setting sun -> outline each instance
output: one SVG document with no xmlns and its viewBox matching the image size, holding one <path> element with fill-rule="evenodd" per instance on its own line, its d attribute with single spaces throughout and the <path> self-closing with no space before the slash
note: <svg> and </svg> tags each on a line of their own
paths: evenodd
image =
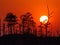
<svg viewBox="0 0 60 45">
<path fill-rule="evenodd" d="M 40 22 L 44 24 L 48 22 L 48 17 L 46 16 L 41 16 L 40 18 Z"/>
</svg>

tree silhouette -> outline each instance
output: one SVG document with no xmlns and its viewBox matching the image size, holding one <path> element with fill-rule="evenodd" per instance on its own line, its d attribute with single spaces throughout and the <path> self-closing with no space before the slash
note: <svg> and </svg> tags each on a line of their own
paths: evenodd
<svg viewBox="0 0 60 45">
<path fill-rule="evenodd" d="M 42 27 L 43 29 L 42 22 L 41 25 L 37 26 L 39 27 L 39 31 L 41 38 L 43 36 Z"/>
<path fill-rule="evenodd" d="M 47 36 L 47 32 L 48 34 L 47 30 L 49 29 L 46 28 L 50 27 L 48 26 L 52 24 L 49 22 L 49 21 L 52 16 L 53 12 L 54 11 L 50 12 L 50 7 L 49 9 L 48 4 L 47 2 L 47 6 L 48 16 L 48 21 L 46 25 L 45 23 L 46 33 L 46 38 Z"/>
<path fill-rule="evenodd" d="M 24 34 L 24 25 L 25 19 L 25 15 L 21 15 L 23 16 L 20 16 L 20 19 L 22 20 L 21 23 L 23 24 L 21 24 L 23 32 Z"/>
<path fill-rule="evenodd" d="M 37 30 L 35 20 L 34 22 L 32 15 L 29 19 L 29 26 L 32 27 L 33 31 L 32 29 L 34 35 L 38 34 L 37 33 Z"/>
<path fill-rule="evenodd" d="M 9 31 L 10 35 L 11 34 L 13 29 L 12 30 L 13 26 L 17 23 L 16 17 L 17 18 L 13 13 L 9 12 L 5 18 L 5 21 L 9 24 L 7 24 Z"/>
<path fill-rule="evenodd" d="M 32 14 L 29 12 L 28 12 L 24 15 L 23 15 L 20 17 L 22 21 L 22 29 L 24 34 L 24 30 L 25 26 L 27 29 L 26 33 L 30 33 L 31 28 L 29 27 L 32 26 L 36 26 L 34 25 L 35 23 L 33 20 Z"/>
</svg>

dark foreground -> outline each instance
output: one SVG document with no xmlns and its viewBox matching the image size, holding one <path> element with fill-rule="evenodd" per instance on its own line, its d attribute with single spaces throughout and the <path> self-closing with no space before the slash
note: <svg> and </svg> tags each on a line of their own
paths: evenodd
<svg viewBox="0 0 60 45">
<path fill-rule="evenodd" d="M 37 37 L 33 35 L 5 35 L 7 36 L 0 37 L 0 45 L 60 45 L 60 38 L 58 37 L 59 38 L 55 37 L 49 37 L 47 38 Z"/>
</svg>

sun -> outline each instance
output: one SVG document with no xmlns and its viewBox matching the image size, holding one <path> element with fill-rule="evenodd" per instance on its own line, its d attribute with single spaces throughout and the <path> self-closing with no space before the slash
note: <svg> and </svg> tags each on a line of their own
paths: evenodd
<svg viewBox="0 0 60 45">
<path fill-rule="evenodd" d="M 48 21 L 48 17 L 45 15 L 44 15 L 40 17 L 40 21 L 41 23 L 46 24 Z"/>
</svg>

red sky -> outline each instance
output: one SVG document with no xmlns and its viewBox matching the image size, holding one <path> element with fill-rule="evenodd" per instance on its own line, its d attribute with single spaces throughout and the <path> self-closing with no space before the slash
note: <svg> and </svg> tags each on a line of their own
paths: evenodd
<svg viewBox="0 0 60 45">
<path fill-rule="evenodd" d="M 33 16 L 33 17 L 37 24 L 39 24 L 39 19 L 41 15 L 47 15 L 47 4 L 48 2 L 48 5 L 50 9 L 50 11 L 53 11 L 52 18 L 50 19 L 50 23 L 51 22 L 53 26 L 51 27 L 55 30 L 58 30 L 56 29 L 60 30 L 60 20 L 59 22 L 60 18 L 60 0 L 47 0 L 47 3 L 46 4 L 46 0 L 0 0 L 0 18 L 4 19 L 4 18 L 8 12 L 12 12 L 13 13 L 18 17 L 23 14 L 25 14 L 27 12 L 31 12 Z M 55 27 L 56 27 L 56 28 L 55 29 Z"/>
</svg>

